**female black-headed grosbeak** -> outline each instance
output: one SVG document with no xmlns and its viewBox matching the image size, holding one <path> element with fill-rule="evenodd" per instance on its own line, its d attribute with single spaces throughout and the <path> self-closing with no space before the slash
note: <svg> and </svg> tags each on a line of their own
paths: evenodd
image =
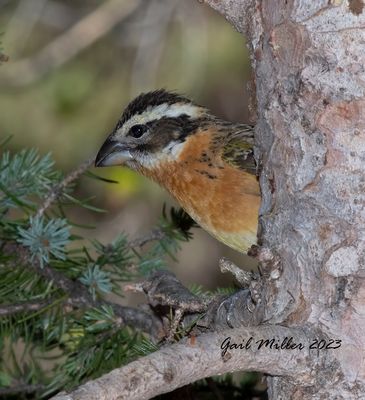
<svg viewBox="0 0 365 400">
<path fill-rule="evenodd" d="M 114 130 L 108 137 L 98 153 L 95 164 L 97 167 L 119 165 L 124 165 L 152 179 L 168 190 L 192 218 L 201 226 L 220 241 L 241 252 L 246 252 L 256 241 L 260 195 L 259 185 L 255 173 L 256 169 L 253 153 L 253 127 L 249 125 L 233 123 L 220 119 L 213 115 L 205 108 L 180 95 L 162 90 L 158 90 L 140 95 L 129 104 L 123 113 Z"/>
</svg>

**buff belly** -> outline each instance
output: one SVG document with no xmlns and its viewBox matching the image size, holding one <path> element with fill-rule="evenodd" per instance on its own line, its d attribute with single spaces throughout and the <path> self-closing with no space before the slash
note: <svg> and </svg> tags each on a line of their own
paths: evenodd
<svg viewBox="0 0 365 400">
<path fill-rule="evenodd" d="M 256 244 L 257 240 L 256 224 L 251 224 L 252 228 L 251 230 L 246 224 L 241 231 L 229 231 L 229 219 L 226 223 L 227 231 L 223 229 L 216 230 L 209 222 L 198 216 L 190 206 L 185 208 L 186 211 L 198 224 L 200 226 L 211 235 L 219 241 L 232 248 L 237 251 L 246 253 L 250 249 L 252 245 Z"/>
</svg>

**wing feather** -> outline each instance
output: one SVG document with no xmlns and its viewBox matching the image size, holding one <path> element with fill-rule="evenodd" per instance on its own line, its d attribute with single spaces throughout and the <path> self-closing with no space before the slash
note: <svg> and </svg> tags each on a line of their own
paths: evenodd
<svg viewBox="0 0 365 400">
<path fill-rule="evenodd" d="M 225 121 L 219 121 L 217 124 L 218 128 L 216 137 L 213 141 L 213 152 L 220 152 L 222 160 L 228 164 L 234 167 L 255 175 L 256 173 L 256 165 L 254 157 L 254 126 L 245 124 L 238 124 L 228 123 Z"/>
</svg>

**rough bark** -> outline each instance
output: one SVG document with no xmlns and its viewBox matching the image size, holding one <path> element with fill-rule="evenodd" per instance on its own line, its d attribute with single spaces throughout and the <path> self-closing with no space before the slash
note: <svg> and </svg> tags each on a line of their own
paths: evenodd
<svg viewBox="0 0 365 400">
<path fill-rule="evenodd" d="M 268 378 L 270 399 L 363 398 L 365 392 L 364 335 L 365 323 L 364 238 L 365 115 L 363 111 L 365 104 L 365 13 L 363 1 L 264 0 L 252 2 L 252 14 L 245 20 L 246 28 L 238 26 L 239 31 L 247 31 L 256 79 L 257 103 L 257 154 L 262 166 L 260 181 L 263 195 L 260 224 L 262 245 L 270 250 L 278 260 L 275 273 L 271 270 L 266 293 L 265 321 L 293 326 L 313 326 L 329 338 L 342 340 L 342 346 L 331 354 L 334 358 L 332 366 L 316 371 L 317 381 L 312 385 L 294 384 L 286 377 Z M 323 350 L 318 352 L 318 357 L 326 357 Z"/>
<path fill-rule="evenodd" d="M 135 371 L 145 368 L 152 362 L 160 373 L 150 375 L 150 385 L 157 379 L 159 389 L 151 394 L 161 393 L 209 374 L 237 370 L 257 369 L 268 374 L 269 399 L 362 399 L 365 392 L 365 269 L 365 223 L 365 111 L 365 12 L 363 0 L 205 0 L 248 38 L 255 75 L 257 104 L 256 153 L 261 172 L 260 177 L 262 200 L 259 237 L 262 245 L 259 254 L 266 282 L 262 300 L 265 324 L 270 324 L 275 336 L 284 324 L 290 334 L 298 329 L 317 350 L 313 352 L 283 350 L 280 357 L 277 352 L 256 352 L 253 359 L 247 354 L 235 364 L 226 364 L 216 349 L 218 341 L 209 334 L 198 337 L 199 349 L 191 345 L 193 354 L 189 362 L 177 356 L 185 354 L 188 342 L 177 344 L 122 368 L 123 377 L 113 398 L 117 398 L 125 386 L 131 388 L 131 377 L 142 379 Z M 178 377 L 167 376 L 169 383 L 162 379 L 165 363 L 174 355 L 173 361 L 180 366 Z M 331 340 L 340 340 L 341 347 L 330 350 L 315 345 L 315 338 L 329 344 Z M 102 393 L 108 385 L 100 378 L 91 388 Z M 247 328 L 236 328 L 240 338 L 247 338 Z M 256 335 L 263 327 L 255 327 L 251 334 Z M 148 398 L 131 395 L 127 398 Z M 234 357 L 240 356 L 233 350 Z"/>
<path fill-rule="evenodd" d="M 98 379 L 88 382 L 70 394 L 60 393 L 52 399 L 57 400 L 120 400 L 124 399 L 145 400 L 170 391 L 200 379 L 210 376 L 243 369 L 252 371 L 261 370 L 269 374 L 284 375 L 294 383 L 304 380 L 309 384 L 314 378 L 306 373 L 309 358 L 316 364 L 316 357 L 311 357 L 308 344 L 309 338 L 305 331 L 277 326 L 261 326 L 263 327 L 231 329 L 217 333 L 210 333 L 184 340 L 160 350 L 120 368 L 114 370 Z M 301 351 L 297 349 L 287 350 L 280 349 L 274 350 L 264 346 L 260 348 L 259 338 L 276 337 L 286 337 L 293 337 L 293 342 L 305 344 L 305 350 Z M 243 349 L 229 349 L 223 352 L 228 339 L 231 345 L 242 345 Z M 250 337 L 255 338 L 246 349 L 244 347 Z M 271 355 L 275 351 L 275 358 Z"/>
</svg>

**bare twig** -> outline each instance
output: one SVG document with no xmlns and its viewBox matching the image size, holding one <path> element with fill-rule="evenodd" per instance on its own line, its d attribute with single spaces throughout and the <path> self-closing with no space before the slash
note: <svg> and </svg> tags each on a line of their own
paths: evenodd
<svg viewBox="0 0 365 400">
<path fill-rule="evenodd" d="M 77 55 L 80 52 L 108 33 L 125 18 L 132 14 L 142 2 L 141 0 L 111 0 L 102 3 L 98 8 L 89 14 L 64 33 L 58 37 L 39 52 L 36 56 L 13 63 L 10 68 L 3 72 L 0 82 L 2 87 L 17 87 L 26 85 L 32 83 L 40 78 L 51 70 L 61 66 Z"/>
<path fill-rule="evenodd" d="M 24 303 L 14 304 L 4 305 L 0 305 L 0 317 L 3 317 L 23 312 L 31 312 L 38 311 L 46 307 L 53 302 L 52 301 L 51 299 L 49 300 L 39 301 L 29 301 Z"/>
<path fill-rule="evenodd" d="M 262 281 L 252 281 L 249 289 L 241 290 L 231 295 L 224 295 L 220 294 L 214 295 L 198 296 L 193 293 L 180 282 L 172 272 L 164 270 L 157 270 L 141 283 L 129 284 L 123 287 L 125 291 L 134 292 L 142 292 L 146 295 L 149 304 L 155 309 L 173 309 L 177 317 L 173 322 L 175 325 L 180 323 L 184 326 L 190 326 L 196 322 L 195 330 L 199 331 L 209 329 L 223 329 L 229 327 L 249 326 L 261 324 L 263 317 L 264 304 L 261 300 L 262 288 Z"/>
<path fill-rule="evenodd" d="M 123 290 L 124 292 L 137 293 L 144 293 L 143 287 L 143 283 L 131 283 L 123 286 Z"/>
<path fill-rule="evenodd" d="M 149 303 L 153 306 L 166 306 L 191 312 L 204 312 L 211 301 L 211 299 L 202 299 L 192 293 L 185 287 L 181 283 L 172 272 L 161 270 L 157 270 L 146 280 L 142 284 L 143 289 L 148 299 Z"/>
<path fill-rule="evenodd" d="M 59 2 L 56 0 L 48 0 L 47 5 L 40 16 L 40 23 L 45 26 L 48 26 L 54 29 L 63 30 L 71 26 L 78 20 L 82 17 L 83 8 L 77 10 L 73 3 L 68 4 L 64 2 Z"/>
<path fill-rule="evenodd" d="M 1 387 L 0 390 L 0 396 L 7 396 L 19 394 L 21 393 L 26 394 L 32 393 L 40 390 L 44 389 L 44 386 L 40 384 L 18 384 L 13 386 L 5 387 Z"/>
<path fill-rule="evenodd" d="M 171 21 L 172 15 L 179 1 L 177 0 L 170 0 L 163 2 L 146 2 L 145 6 L 146 7 L 144 20 L 148 22 L 156 20 L 156 15 L 161 17 L 153 24 L 145 24 L 144 29 L 140 29 L 138 33 L 139 37 L 138 45 L 132 69 L 133 73 L 131 79 L 131 92 L 138 93 L 142 91 L 147 87 L 152 87 L 155 85 L 156 77 L 165 45 L 165 41 L 167 37 L 166 32 Z"/>
<path fill-rule="evenodd" d="M 167 340 L 168 342 L 172 342 L 174 341 L 174 337 L 178 329 L 180 323 L 183 317 L 184 311 L 182 308 L 180 308 L 176 310 L 172 320 L 171 323 L 168 336 L 167 335 Z"/>
<path fill-rule="evenodd" d="M 90 158 L 70 173 L 58 184 L 53 187 L 50 191 L 42 204 L 39 208 L 36 214 L 36 217 L 41 217 L 50 206 L 60 197 L 61 197 L 66 187 L 80 177 L 94 162 L 94 158 Z"/>
<path fill-rule="evenodd" d="M 27 44 L 34 28 L 40 18 L 48 0 L 35 0 L 31 1 L 27 0 L 23 0 L 19 2 L 6 28 L 6 34 L 5 38 L 7 45 L 12 49 L 12 53 L 15 57 L 23 51 Z"/>
<path fill-rule="evenodd" d="M 129 247 L 132 248 L 138 247 L 142 247 L 146 244 L 152 241 L 162 240 L 165 236 L 165 234 L 163 230 L 158 228 L 153 228 L 149 233 L 142 237 L 134 239 L 128 243 Z"/>
<path fill-rule="evenodd" d="M 259 326 L 261 327 L 232 329 L 221 332 L 207 333 L 192 339 L 185 339 L 178 343 L 163 348 L 156 352 L 115 370 L 95 380 L 88 382 L 69 394 L 62 392 L 51 399 L 56 400 L 118 400 L 125 399 L 136 400 L 149 399 L 200 379 L 207 377 L 234 371 L 259 371 L 277 376 L 289 376 L 293 379 L 293 383 L 298 376 L 310 383 L 313 378 L 308 373 L 308 367 L 312 368 L 320 363 L 323 359 L 314 355 L 311 357 L 308 344 L 310 339 L 304 330 L 279 326 Z M 283 348 L 276 349 L 269 346 L 259 346 L 261 340 L 277 340 L 277 344 L 283 343 L 285 337 L 292 338 L 292 343 L 300 344 L 304 346 L 303 350 Z M 229 344 L 242 347 L 230 348 L 225 347 Z"/>
<path fill-rule="evenodd" d="M 9 57 L 8 56 L 4 54 L 0 51 L 0 66 L 3 62 L 7 62 L 9 59 Z"/>
<path fill-rule="evenodd" d="M 253 274 L 252 272 L 243 270 L 238 267 L 232 262 L 229 260 L 225 258 L 220 258 L 219 263 L 220 269 L 222 273 L 229 272 L 233 275 L 241 287 L 249 287 L 250 284 L 253 278 Z"/>
</svg>

